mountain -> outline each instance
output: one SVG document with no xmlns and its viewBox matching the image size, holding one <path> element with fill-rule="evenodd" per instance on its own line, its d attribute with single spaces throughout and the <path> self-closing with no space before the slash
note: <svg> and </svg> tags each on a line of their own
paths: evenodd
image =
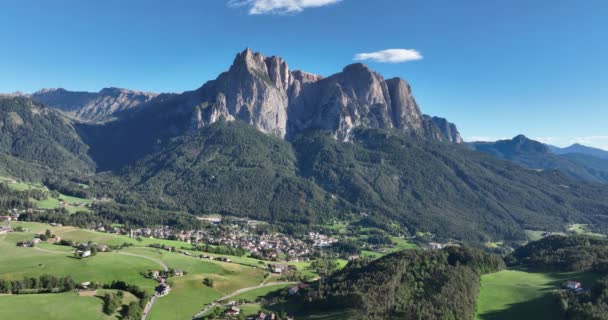
<svg viewBox="0 0 608 320">
<path fill-rule="evenodd" d="M 586 146 L 579 144 L 574 144 L 565 148 L 561 148 L 553 146 L 550 146 L 550 150 L 554 153 L 562 155 L 567 154 L 579 154 L 586 155 L 608 160 L 608 151 L 596 148 Z"/>
<path fill-rule="evenodd" d="M 487 153 L 501 159 L 512 161 L 531 169 L 544 170 L 558 170 L 574 178 L 591 182 L 608 183 L 608 160 L 603 159 L 588 155 L 576 153 L 568 154 L 556 154 L 553 148 L 540 142 L 532 140 L 522 135 L 520 135 L 510 140 L 502 140 L 494 142 L 475 142 L 469 144 L 473 149 Z"/>
<path fill-rule="evenodd" d="M 492 239 L 525 240 L 524 229 L 560 230 L 568 222 L 580 222 L 601 226 L 608 206 L 608 190 L 577 182 L 555 172 L 537 172 L 455 145 L 432 141 L 394 129 L 357 129 L 352 132 L 351 141 L 347 143 L 336 140 L 331 132 L 311 130 L 290 141 L 263 133 L 239 121 L 220 121 L 172 139 L 165 145 L 118 172 L 121 178 L 116 188 L 117 196 L 128 190 L 139 195 L 142 203 L 164 209 L 177 209 L 198 213 L 221 213 L 295 225 L 324 223 L 336 217 L 347 218 L 365 212 L 369 215 L 368 222 L 385 229 L 398 225 L 412 233 L 418 231 L 431 232 L 441 238 L 454 238 L 477 243 Z"/>
<path fill-rule="evenodd" d="M 92 172 L 95 166 L 87 155 L 88 146 L 83 143 L 70 120 L 54 110 L 39 103 L 23 97 L 0 96 L 0 158 L 0 169 L 11 176 L 27 178 L 39 178 L 41 174 L 51 172 L 55 174 L 66 173 L 81 173 Z"/>
<path fill-rule="evenodd" d="M 53 125 L 43 123 L 23 135 L 34 148 L 49 147 L 54 153 L 12 152 L 7 146 L 3 152 L 19 160 L 77 173 L 88 172 L 95 166 L 99 172 L 90 192 L 115 199 L 122 204 L 171 211 L 185 211 L 196 214 L 217 213 L 248 217 L 285 224 L 295 228 L 366 215 L 363 223 L 387 229 L 400 229 L 403 233 L 432 232 L 439 239 L 457 239 L 474 243 L 496 240 L 518 241 L 527 239 L 524 230 L 561 230 L 567 223 L 586 223 L 598 230 L 608 227 L 608 189 L 569 178 L 559 172 L 532 170 L 465 148 L 455 126 L 444 119 L 427 116 L 420 112 L 409 85 L 402 79 L 386 79 L 362 64 L 354 64 L 327 78 L 299 71 L 290 71 L 283 59 L 246 51 L 237 55 L 230 69 L 196 90 L 175 94 L 161 94 L 142 104 L 113 114 L 113 119 L 99 122 L 72 121 L 52 109 L 23 98 L 12 99 L 37 106 L 18 118 L 6 113 L 9 120 L 18 123 L 38 123 L 30 113 L 46 114 Z M 528 154 L 547 155 L 547 148 L 522 137 L 486 148 L 505 158 Z M 14 134 L 5 139 L 8 147 L 21 137 Z"/>
<path fill-rule="evenodd" d="M 59 88 L 60 89 L 44 89 L 29 95 L 32 99 L 62 111 L 77 119 L 85 121 L 98 121 L 107 120 L 111 118 L 121 111 L 137 107 L 148 102 L 156 97 L 158 94 L 115 88 L 105 88 L 98 92 L 74 92 Z"/>
<path fill-rule="evenodd" d="M 292 138 L 309 129 L 320 129 L 330 131 L 339 141 L 349 141 L 353 129 L 361 127 L 372 128 L 391 128 L 418 133 L 434 139 L 445 141 L 459 142 L 456 137 L 443 135 L 443 131 L 439 129 L 433 120 L 423 116 L 412 94 L 410 87 L 404 80 L 397 78 L 387 80 L 361 63 L 353 64 L 346 67 L 341 72 L 326 78 L 301 71 L 291 71 L 284 60 L 275 56 L 267 58 L 261 54 L 247 49 L 236 57 L 228 72 L 221 74 L 216 80 L 208 82 L 200 89 L 202 104 L 197 106 L 196 121 L 198 127 L 213 123 L 221 117 L 231 120 L 237 119 L 250 124 L 261 131 L 281 137 Z"/>
<path fill-rule="evenodd" d="M 158 96 L 148 103 L 145 108 L 133 108 L 121 113 L 116 121 L 104 124 L 82 124 L 79 129 L 91 147 L 91 153 L 101 169 L 116 170 L 158 149 L 160 145 L 184 133 L 200 129 L 221 120 L 244 122 L 262 132 L 292 141 L 306 130 L 323 130 L 329 132 L 339 141 L 349 141 L 355 128 L 376 128 L 393 129 L 448 143 L 458 143 L 462 141 L 455 126 L 443 119 L 426 116 L 422 114 L 412 94 L 411 88 L 404 80 L 396 78 L 387 80 L 363 64 L 355 64 L 345 67 L 343 71 L 326 78 L 301 71 L 291 71 L 285 61 L 278 57 L 266 57 L 248 49 L 236 55 L 230 69 L 198 89 L 180 94 L 167 94 Z"/>
<path fill-rule="evenodd" d="M 463 143 L 463 140 L 455 124 L 451 123 L 444 118 L 438 117 L 430 117 L 425 115 L 424 117 L 431 120 L 440 131 L 447 141 L 458 144 Z"/>
</svg>

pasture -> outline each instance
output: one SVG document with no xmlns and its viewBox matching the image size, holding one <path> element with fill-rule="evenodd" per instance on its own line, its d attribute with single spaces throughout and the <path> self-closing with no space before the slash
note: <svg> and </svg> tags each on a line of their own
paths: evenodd
<svg viewBox="0 0 608 320">
<path fill-rule="evenodd" d="M 481 289 L 478 297 L 477 306 L 476 320 L 502 320 L 506 319 L 531 320 L 557 320 L 562 319 L 558 306 L 552 295 L 565 281 L 574 280 L 581 281 L 584 287 L 591 285 L 596 275 L 588 273 L 568 273 L 533 272 L 514 270 L 504 270 L 497 273 L 483 275 L 481 281 Z"/>
</svg>

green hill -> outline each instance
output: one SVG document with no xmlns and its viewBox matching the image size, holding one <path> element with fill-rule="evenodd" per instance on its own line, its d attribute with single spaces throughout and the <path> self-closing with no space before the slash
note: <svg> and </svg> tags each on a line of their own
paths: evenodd
<svg viewBox="0 0 608 320">
<path fill-rule="evenodd" d="M 41 179 L 42 175 L 51 173 L 55 175 L 63 173 L 78 174 L 92 171 L 95 166 L 87 155 L 88 147 L 77 134 L 71 122 L 56 111 L 25 98 L 15 97 L 0 97 L 0 172 L 14 177 L 33 179 Z"/>
<path fill-rule="evenodd" d="M 505 265 L 500 257 L 485 254 L 475 250 L 454 247 L 442 250 L 409 250 L 393 254 L 371 262 L 356 261 L 351 263 L 341 270 L 315 284 L 299 297 L 305 301 L 301 311 L 312 310 L 319 311 L 356 310 L 359 319 L 471 319 L 474 313 L 481 274 L 501 270 Z"/>
</svg>

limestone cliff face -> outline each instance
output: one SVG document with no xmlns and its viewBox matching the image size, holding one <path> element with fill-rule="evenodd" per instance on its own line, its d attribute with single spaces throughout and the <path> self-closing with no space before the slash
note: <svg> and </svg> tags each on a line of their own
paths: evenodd
<svg viewBox="0 0 608 320">
<path fill-rule="evenodd" d="M 118 112 L 137 107 L 154 99 L 157 95 L 153 93 L 142 92 L 116 88 L 105 88 L 98 92 L 78 92 L 68 91 L 64 89 L 43 89 L 29 96 L 34 100 L 40 102 L 62 111 L 80 120 L 87 121 L 97 121 L 106 120 L 112 117 Z"/>
<path fill-rule="evenodd" d="M 425 119 L 414 98 L 410 87 L 405 80 L 397 78 L 386 80 L 379 74 L 360 63 L 349 65 L 341 72 L 326 78 L 300 71 L 291 71 L 284 60 L 275 56 L 267 58 L 248 49 L 236 56 L 230 69 L 215 80 L 209 82 L 199 89 L 202 101 L 209 101 L 197 107 L 193 120 L 197 128 L 222 119 L 244 121 L 264 132 L 288 139 L 308 129 L 320 129 L 331 131 L 336 139 L 343 141 L 350 140 L 353 130 L 358 127 L 377 128 L 391 128 L 419 133 L 434 140 L 461 143 L 460 138 L 455 127 L 439 128 L 435 121 Z"/>
<path fill-rule="evenodd" d="M 319 129 L 331 132 L 338 141 L 350 141 L 355 128 L 384 128 L 416 133 L 435 141 L 458 143 L 462 141 L 456 127 L 444 119 L 427 117 L 422 114 L 409 85 L 404 79 L 396 78 L 387 80 L 363 64 L 358 63 L 347 66 L 340 72 L 326 78 L 298 70 L 292 71 L 283 59 L 275 56 L 267 57 L 247 49 L 237 55 L 228 71 L 221 74 L 214 80 L 207 82 L 199 89 L 178 94 L 167 94 L 159 95 L 114 88 L 104 89 L 98 93 L 72 92 L 61 89 L 44 90 L 31 95 L 34 99 L 66 112 L 79 119 L 89 121 L 106 120 L 123 110 L 134 109 L 135 113 L 119 113 L 124 116 L 135 116 L 142 109 L 146 119 L 157 119 L 159 130 L 169 128 L 173 135 L 185 130 L 196 130 L 221 120 L 232 121 L 238 120 L 250 124 L 262 132 L 290 140 L 308 129 Z"/>
<path fill-rule="evenodd" d="M 429 117 L 430 119 L 440 131 L 444 138 L 448 141 L 453 143 L 460 144 L 464 142 L 455 124 L 451 123 L 444 118 L 436 117 Z"/>
<path fill-rule="evenodd" d="M 229 120 L 236 119 L 248 123 L 261 131 L 281 137 L 285 137 L 287 124 L 287 109 L 289 101 L 287 94 L 291 81 L 291 76 L 287 64 L 281 59 L 277 57 L 266 58 L 258 53 L 254 53 L 249 49 L 237 55 L 231 68 L 216 79 L 207 83 L 200 89 L 202 100 L 210 102 L 202 111 L 203 117 L 199 123 L 203 125 L 217 121 L 222 117 Z"/>
</svg>

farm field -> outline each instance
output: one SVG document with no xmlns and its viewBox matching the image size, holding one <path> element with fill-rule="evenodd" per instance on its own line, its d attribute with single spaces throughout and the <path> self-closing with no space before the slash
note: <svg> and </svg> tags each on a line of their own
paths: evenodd
<svg viewBox="0 0 608 320">
<path fill-rule="evenodd" d="M 508 319 L 529 320 L 558 320 L 562 318 L 555 302 L 551 296 L 552 292 L 558 289 L 566 280 L 576 280 L 581 281 L 584 287 L 592 283 L 596 275 L 589 273 L 552 273 L 532 272 L 513 270 L 504 270 L 498 273 L 482 275 L 481 288 L 478 298 L 476 320 L 503 320 Z"/>
<path fill-rule="evenodd" d="M 61 207 L 60 201 L 64 201 L 67 205 L 66 210 L 70 213 L 74 213 L 80 211 L 85 211 L 90 212 L 89 208 L 80 205 L 85 205 L 90 204 L 94 201 L 88 199 L 69 196 L 59 193 L 55 193 L 59 196 L 53 196 L 49 191 L 47 199 L 36 201 L 36 206 L 40 209 L 55 209 Z M 37 183 L 27 183 L 21 182 L 11 183 L 12 178 L 4 177 L 0 177 L 0 182 L 8 182 L 8 187 L 14 190 L 21 191 L 34 189 L 45 190 L 44 185 Z M 82 185 L 84 190 L 89 187 L 85 185 Z"/>
<path fill-rule="evenodd" d="M 46 274 L 61 276 L 71 275 L 77 283 L 88 281 L 106 283 L 116 280 L 122 280 L 146 289 L 151 292 L 156 285 L 156 281 L 142 277 L 145 270 L 157 270 L 162 268 L 161 263 L 171 268 L 185 270 L 186 276 L 170 278 L 167 282 L 173 287 L 170 294 L 157 300 L 148 319 L 188 319 L 198 312 L 208 303 L 242 288 L 256 286 L 263 282 L 266 271 L 260 268 L 238 264 L 204 260 L 179 254 L 142 246 L 147 242 L 153 243 L 166 242 L 153 239 L 146 239 L 139 241 L 124 236 L 101 233 L 69 227 L 54 227 L 40 223 L 18 222 L 11 225 L 27 228 L 28 232 L 16 232 L 0 236 L 0 279 L 20 279 L 27 276 L 35 276 Z M 14 245 L 19 241 L 31 240 L 36 232 L 44 232 L 47 228 L 64 239 L 85 242 L 91 240 L 99 243 L 116 244 L 127 242 L 140 245 L 109 253 L 99 253 L 93 257 L 85 259 L 73 259 L 70 248 L 41 242 L 36 248 L 21 248 Z M 75 308 L 88 308 L 88 311 L 75 309 L 75 312 L 90 314 L 93 319 L 105 319 L 103 314 L 90 311 L 101 309 L 101 298 L 83 299 L 85 306 L 79 307 L 80 303 L 75 303 Z M 46 302 L 47 295 L 28 295 L 29 299 L 34 300 L 40 305 L 41 312 L 52 315 L 54 311 L 44 309 L 53 307 L 56 301 Z M 214 280 L 214 288 L 209 288 L 202 283 L 206 277 Z M 169 244 L 178 247 L 187 243 L 173 241 Z M 58 299 L 62 297 L 53 295 L 52 299 Z M 1 296 L 2 299 L 9 297 L 15 299 L 13 296 Z M 11 310 L 6 310 L 7 315 Z"/>
<path fill-rule="evenodd" d="M 264 279 L 264 270 L 238 264 L 204 260 L 162 250 L 151 248 L 130 247 L 121 251 L 141 255 L 162 261 L 172 268 L 184 270 L 187 274 L 182 277 L 169 278 L 168 283 L 172 286 L 171 294 L 157 300 L 155 306 L 150 314 L 149 319 L 168 319 L 174 317 L 181 319 L 188 319 L 201 310 L 207 304 L 223 296 L 233 292 L 241 288 L 255 286 L 261 283 Z M 205 278 L 213 279 L 214 283 L 213 289 L 202 284 Z"/>
<path fill-rule="evenodd" d="M 68 292 L 70 293 L 19 295 L 8 295 L 0 296 L 0 319 L 52 319 L 75 320 L 97 320 L 116 319 L 116 317 L 105 315 L 102 311 L 102 300 L 95 296 L 80 296 L 74 292 Z"/>
<path fill-rule="evenodd" d="M 237 301 L 243 299 L 249 301 L 255 301 L 259 297 L 263 297 L 270 293 L 282 290 L 293 285 L 285 284 L 280 284 L 276 285 L 270 286 L 256 289 L 240 294 L 230 298 L 230 300 Z"/>
<path fill-rule="evenodd" d="M 114 280 L 122 280 L 146 288 L 151 292 L 157 282 L 144 278 L 139 274 L 149 269 L 159 269 L 158 264 L 148 260 L 137 257 L 125 256 L 114 253 L 100 253 L 96 256 L 88 259 L 77 259 L 73 257 L 72 253 L 62 248 L 57 251 L 43 251 L 53 249 L 47 244 L 39 248 L 22 248 L 15 245 L 17 241 L 31 240 L 34 235 L 30 233 L 14 233 L 0 236 L 0 278 L 13 280 L 31 276 L 37 276 L 48 274 L 59 276 L 65 276 L 69 275 L 77 282 L 84 282 L 89 281 L 93 282 L 108 283 Z"/>
</svg>

